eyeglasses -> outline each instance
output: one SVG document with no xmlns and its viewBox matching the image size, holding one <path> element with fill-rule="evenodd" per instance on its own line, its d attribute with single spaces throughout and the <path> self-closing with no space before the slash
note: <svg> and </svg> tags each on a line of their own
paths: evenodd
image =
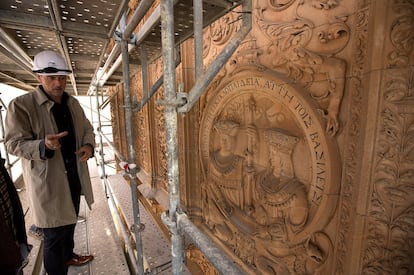
<svg viewBox="0 0 414 275">
<path fill-rule="evenodd" d="M 39 70 L 33 70 L 34 73 L 45 73 L 49 74 L 61 72 L 66 72 L 70 73 L 73 71 L 65 69 L 60 69 L 53 67 L 47 67 Z"/>
</svg>

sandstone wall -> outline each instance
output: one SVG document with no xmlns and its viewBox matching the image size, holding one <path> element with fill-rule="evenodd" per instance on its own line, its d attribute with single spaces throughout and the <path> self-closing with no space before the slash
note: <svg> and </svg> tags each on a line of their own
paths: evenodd
<svg viewBox="0 0 414 275">
<path fill-rule="evenodd" d="M 414 2 L 409 0 L 346 0 L 254 0 L 253 5 L 253 30 L 209 86 L 197 104 L 184 116 L 179 115 L 179 159 L 180 189 L 183 208 L 201 228 L 251 274 L 414 274 L 414 89 Z M 168 190 L 163 106 L 156 103 L 164 97 L 162 87 L 143 110 L 134 114 L 134 146 L 140 171 L 141 190 L 151 204 L 155 216 L 168 207 Z M 206 69 L 241 25 L 239 10 L 234 10 L 204 30 L 204 65 Z M 114 140 L 118 148 L 127 155 L 122 85 L 113 88 L 112 93 L 120 91 L 112 102 Z M 193 43 L 190 39 L 181 46 L 182 63 L 177 67 L 177 84 L 188 92 L 194 83 L 194 58 Z M 188 243 L 187 255 L 195 273 L 214 273 L 213 269 L 195 247 Z M 150 86 L 162 75 L 161 60 L 149 65 Z M 132 76 L 132 95 L 139 99 L 143 97 L 141 75 Z"/>
</svg>

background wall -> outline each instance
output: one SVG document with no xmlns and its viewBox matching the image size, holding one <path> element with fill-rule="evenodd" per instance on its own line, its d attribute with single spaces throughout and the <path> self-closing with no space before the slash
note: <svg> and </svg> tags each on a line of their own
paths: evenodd
<svg viewBox="0 0 414 275">
<path fill-rule="evenodd" d="M 280 274 L 412 274 L 414 270 L 413 234 L 414 230 L 413 194 L 414 140 L 412 128 L 414 120 L 413 73 L 414 2 L 398 0 L 360 1 L 329 0 L 313 1 L 257 1 L 253 2 L 253 28 L 249 35 L 216 77 L 193 109 L 184 116 L 179 117 L 179 153 L 181 197 L 184 209 L 200 227 L 250 273 Z M 163 107 L 155 102 L 163 97 L 162 88 L 144 109 L 134 115 L 135 151 L 142 170 L 138 175 L 148 203 L 155 217 L 168 207 Z M 237 9 L 204 30 L 204 66 L 208 67 L 240 26 L 239 14 Z M 113 88 L 112 93 L 119 92 L 111 103 L 114 139 L 120 151 L 127 155 L 122 85 Z M 194 60 L 193 43 L 190 39 L 181 48 L 182 62 L 177 68 L 177 80 L 187 92 L 194 83 Z M 236 122 L 235 147 L 223 153 L 216 124 L 220 121 Z M 206 260 L 191 244 L 187 244 L 187 256 L 195 272 L 214 273 L 213 269 Z M 265 133 L 276 129 L 277 149 L 289 147 L 290 135 L 297 143 L 288 150 L 287 158 L 280 152 L 272 158 L 272 146 Z M 132 92 L 137 99 L 142 97 L 142 82 L 139 74 L 132 77 Z M 150 86 L 161 75 L 161 60 L 150 65 Z M 279 173 L 278 180 L 266 184 L 262 176 L 266 174 L 276 177 L 276 171 L 292 167 L 294 173 Z M 213 163 L 221 156 L 223 167 L 227 167 L 225 160 L 231 160 L 231 169 L 218 174 Z M 306 200 L 298 214 L 292 212 L 303 193 Z M 277 165 L 268 162 L 277 156 L 281 157 Z M 250 201 L 236 199 L 236 193 Z"/>
</svg>

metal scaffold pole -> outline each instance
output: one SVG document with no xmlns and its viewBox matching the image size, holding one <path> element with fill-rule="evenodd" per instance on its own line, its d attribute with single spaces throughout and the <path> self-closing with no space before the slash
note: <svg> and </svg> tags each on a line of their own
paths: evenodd
<svg viewBox="0 0 414 275">
<path fill-rule="evenodd" d="M 177 92 L 176 83 L 176 68 L 180 55 L 175 44 L 174 15 L 174 1 L 166 0 L 161 0 L 159 8 L 155 10 L 154 14 L 158 15 L 161 21 L 161 49 L 163 65 L 163 74 L 149 90 L 148 86 L 147 57 L 146 47 L 139 35 L 132 35 L 133 26 L 139 21 L 135 17 L 125 28 L 125 16 L 120 25 L 121 32 L 116 35 L 120 38 L 116 47 L 120 47 L 122 64 L 123 77 L 126 132 L 128 148 L 128 174 L 131 179 L 131 188 L 134 217 L 134 226 L 133 231 L 136 237 L 137 261 L 137 274 L 144 274 L 144 259 L 141 232 L 144 226 L 140 224 L 140 214 L 138 204 L 137 175 L 138 169 L 135 164 L 132 116 L 133 112 L 141 111 L 143 107 L 163 83 L 164 90 L 164 99 L 157 102 L 164 106 L 166 145 L 167 172 L 169 203 L 169 209 L 160 217 L 169 229 L 171 237 L 172 274 L 182 274 L 185 259 L 184 236 L 188 237 L 200 250 L 221 274 L 244 274 L 242 270 L 223 250 L 218 247 L 200 230 L 194 225 L 186 214 L 181 211 L 180 204 L 180 195 L 177 130 L 178 126 L 177 113 L 187 113 L 199 98 L 214 77 L 226 63 L 251 29 L 251 0 L 243 1 L 242 26 L 204 73 L 203 66 L 202 46 L 203 28 L 202 0 L 194 0 L 193 4 L 194 12 L 195 66 L 195 84 L 185 96 L 181 91 Z M 129 50 L 134 46 L 141 46 L 141 58 L 143 85 L 143 97 L 141 103 L 132 102 L 131 96 L 129 60 Z M 147 0 L 142 8 L 146 10 L 151 0 Z M 135 12 L 136 17 L 142 18 L 141 12 Z M 134 41 L 134 45 L 130 45 L 129 41 Z"/>
<path fill-rule="evenodd" d="M 143 248 L 141 232 L 143 227 L 140 221 L 140 214 L 138 200 L 137 179 L 136 175 L 138 171 L 135 162 L 134 136 L 133 132 L 132 117 L 133 113 L 132 110 L 130 82 L 129 57 L 128 48 L 129 39 L 122 38 L 119 43 L 121 43 L 122 60 L 122 64 L 124 87 L 125 120 L 128 149 L 128 167 L 127 171 L 130 177 L 130 186 L 133 205 L 134 221 L 133 231 L 135 235 L 137 254 L 138 275 L 144 274 Z"/>
<path fill-rule="evenodd" d="M 103 140 L 101 132 L 101 126 L 102 128 L 100 109 L 101 111 L 99 104 L 99 87 L 96 87 L 96 107 L 98 114 L 97 113 L 98 125 L 97 130 L 99 134 L 99 165 L 101 169 L 101 173 L 100 177 L 101 179 L 106 178 L 105 166 L 103 144 Z"/>
<path fill-rule="evenodd" d="M 177 229 L 176 216 L 180 200 L 180 193 L 178 181 L 178 161 L 177 126 L 176 97 L 176 89 L 175 84 L 176 82 L 174 58 L 174 32 L 173 1 L 167 0 L 161 0 L 161 27 L 162 53 L 164 77 L 165 120 L 167 153 L 166 153 L 168 169 L 168 187 L 170 201 L 168 214 L 163 213 L 163 219 L 169 228 L 171 233 L 172 272 L 172 274 L 182 274 L 183 254 L 183 239 Z"/>
<path fill-rule="evenodd" d="M 172 269 L 172 274 L 182 274 L 182 265 L 184 261 L 184 248 L 183 246 L 184 234 L 186 234 L 208 258 L 221 274 L 243 274 L 243 271 L 220 249 L 213 244 L 188 218 L 180 209 L 180 189 L 178 171 L 177 111 L 185 112 L 189 111 L 192 105 L 196 102 L 207 86 L 220 69 L 222 68 L 244 38 L 249 32 L 251 28 L 251 1 L 246 0 L 243 6 L 242 27 L 220 54 L 206 73 L 202 73 L 203 69 L 203 65 L 201 55 L 202 44 L 201 37 L 202 30 L 201 26 L 202 16 L 198 10 L 202 10 L 202 5 L 196 0 L 194 2 L 195 23 L 194 26 L 195 31 L 196 71 L 197 82 L 186 98 L 181 94 L 176 92 L 176 79 L 174 61 L 174 26 L 173 1 L 165 0 L 161 0 L 161 27 L 162 49 L 164 84 L 164 98 L 163 103 L 165 107 L 165 118 L 168 172 L 168 182 L 170 203 L 168 212 L 162 214 L 163 221 L 169 228 L 171 233 Z"/>
<path fill-rule="evenodd" d="M 117 158 L 122 162 L 126 162 L 125 157 L 111 144 L 111 140 L 106 137 L 102 130 L 101 112 L 105 107 L 108 102 L 105 102 L 102 94 L 102 99 L 103 103 L 100 105 L 99 98 L 99 92 L 101 87 L 97 86 L 96 85 L 95 90 L 96 107 L 98 118 L 98 122 L 97 131 L 99 135 L 99 163 L 100 171 L 99 169 L 100 176 L 107 200 L 111 208 L 116 209 L 117 207 L 116 200 L 114 196 L 113 191 L 109 183 L 105 168 L 104 145 L 103 139 L 105 139 L 108 147 L 112 150 Z M 138 266 L 136 262 L 135 250 L 128 231 L 123 225 L 119 227 L 120 234 L 124 243 L 126 251 L 126 256 L 128 257 L 128 261 L 131 262 L 131 274 L 138 274 Z M 123 224 L 123 222 L 120 213 L 117 211 L 113 211 L 112 213 L 114 221 L 118 224 Z"/>
</svg>

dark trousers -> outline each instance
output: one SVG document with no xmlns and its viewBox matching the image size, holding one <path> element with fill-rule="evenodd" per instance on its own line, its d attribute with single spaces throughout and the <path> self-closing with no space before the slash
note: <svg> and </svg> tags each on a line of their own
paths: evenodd
<svg viewBox="0 0 414 275">
<path fill-rule="evenodd" d="M 71 259 L 73 255 L 74 241 L 74 236 L 75 224 L 68 225 L 54 228 L 43 228 L 44 246 L 43 251 L 44 255 L 44 266 L 48 275 L 66 275 L 68 271 L 68 267 L 66 264 L 67 261 Z"/>
<path fill-rule="evenodd" d="M 43 235 L 44 243 L 43 252 L 44 266 L 46 271 L 48 275 L 66 275 L 68 271 L 68 267 L 65 263 L 72 258 L 74 254 L 73 252 L 74 246 L 74 234 L 76 223 L 59 227 L 51 228 L 43 228 Z M 72 191 L 72 198 L 75 208 L 76 213 L 78 216 L 80 205 L 80 193 L 74 195 Z"/>
</svg>

